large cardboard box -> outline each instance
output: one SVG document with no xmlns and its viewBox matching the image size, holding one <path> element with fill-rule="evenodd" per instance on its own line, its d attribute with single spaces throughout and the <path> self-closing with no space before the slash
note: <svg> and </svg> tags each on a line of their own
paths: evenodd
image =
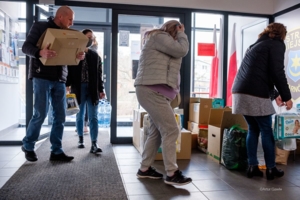
<svg viewBox="0 0 300 200">
<path fill-rule="evenodd" d="M 207 141 L 208 137 L 208 129 L 200 129 L 198 124 L 194 122 L 188 121 L 188 130 L 192 132 L 192 149 L 198 148 L 199 144 L 199 140 L 202 138 L 206 138 Z"/>
<path fill-rule="evenodd" d="M 181 131 L 181 149 L 179 153 L 177 153 L 177 159 L 183 160 L 186 159 L 190 159 L 191 157 L 191 132 L 187 130 L 183 129 Z M 157 153 L 155 160 L 163 160 L 162 153 Z"/>
<path fill-rule="evenodd" d="M 49 49 L 52 50 L 56 51 L 57 55 L 56 57 L 46 59 L 41 57 L 40 59 L 43 64 L 47 66 L 60 65 L 78 65 L 80 61 L 76 57 L 77 53 L 81 52 L 85 50 L 88 39 L 84 34 L 80 32 L 75 30 L 71 30 L 59 29 L 48 28 L 46 31 L 44 38 L 42 42 L 41 49 L 42 49 L 49 44 L 51 44 L 50 45 Z"/>
<path fill-rule="evenodd" d="M 223 134 L 224 128 L 229 128 L 234 125 L 239 124 L 241 128 L 247 130 L 247 124 L 242 115 L 232 114 L 232 112 L 230 108 L 225 108 L 223 109 L 211 109 L 210 113 L 208 129 L 208 144 L 207 155 L 215 161 L 220 163 L 221 155 L 221 149 L 223 137 Z"/>
<path fill-rule="evenodd" d="M 209 98 L 190 98 L 189 111 L 189 121 L 194 122 L 200 125 L 208 125 L 209 116 L 210 110 L 212 107 L 212 102 L 213 100 Z"/>
<path fill-rule="evenodd" d="M 145 114 L 147 114 L 147 112 L 145 110 L 141 109 L 134 109 L 133 112 L 133 144 L 140 153 L 142 152 L 140 143 L 141 139 L 140 134 L 141 130 L 140 130 L 143 126 L 143 119 Z"/>
</svg>

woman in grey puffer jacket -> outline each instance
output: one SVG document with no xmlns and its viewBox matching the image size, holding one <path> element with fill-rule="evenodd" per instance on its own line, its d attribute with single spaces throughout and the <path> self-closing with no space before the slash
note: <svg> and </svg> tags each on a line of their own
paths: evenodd
<svg viewBox="0 0 300 200">
<path fill-rule="evenodd" d="M 193 179 L 183 176 L 178 167 L 176 161 L 176 141 L 180 133 L 178 126 L 175 119 L 173 110 L 170 103 L 179 92 L 180 78 L 180 71 L 182 58 L 188 53 L 189 43 L 186 35 L 184 32 L 184 25 L 175 20 L 171 20 L 162 25 L 161 29 L 156 29 L 146 32 L 144 38 L 144 45 L 141 53 L 137 75 L 135 82 L 137 98 L 141 106 L 148 112 L 150 119 L 150 126 L 148 136 L 144 146 L 144 150 L 142 154 L 142 162 L 137 174 L 138 178 L 145 178 L 160 179 L 164 176 L 155 170 L 152 165 L 160 145 L 162 145 L 162 151 L 163 159 L 167 176 L 165 180 L 165 184 L 176 185 L 184 185 L 190 183 Z"/>
</svg>

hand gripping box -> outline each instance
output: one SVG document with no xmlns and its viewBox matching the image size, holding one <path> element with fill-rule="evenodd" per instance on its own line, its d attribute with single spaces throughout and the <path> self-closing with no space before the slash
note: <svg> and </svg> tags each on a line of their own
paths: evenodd
<svg viewBox="0 0 300 200">
<path fill-rule="evenodd" d="M 46 59 L 41 57 L 40 60 L 45 66 L 66 65 L 79 65 L 80 60 L 76 58 L 77 53 L 82 52 L 85 50 L 88 39 L 84 34 L 78 31 L 69 29 L 58 29 L 48 28 L 44 34 L 43 34 L 38 42 L 37 46 L 41 49 L 45 48 L 49 43 L 50 45 L 49 49 L 56 51 L 57 55 L 56 57 Z"/>
</svg>

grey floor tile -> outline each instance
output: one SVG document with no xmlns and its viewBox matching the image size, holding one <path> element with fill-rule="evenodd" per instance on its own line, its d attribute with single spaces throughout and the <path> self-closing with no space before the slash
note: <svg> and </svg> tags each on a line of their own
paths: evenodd
<svg viewBox="0 0 300 200">
<path fill-rule="evenodd" d="M 189 184 L 181 186 L 173 186 L 165 184 L 161 187 L 165 193 L 165 194 L 176 195 L 176 194 L 179 195 L 188 195 L 193 192 L 199 192 L 198 188 L 192 183 L 189 183 Z"/>
<path fill-rule="evenodd" d="M 201 180 L 193 181 L 193 183 L 199 190 L 203 192 L 206 191 L 210 191 L 227 190 L 232 190 L 233 188 L 229 185 L 223 181 L 219 179 L 214 179 L 216 180 Z"/>
<path fill-rule="evenodd" d="M 124 184 L 130 183 L 134 183 L 141 182 L 141 181 L 136 175 L 136 173 L 129 173 L 125 174 L 121 174 L 122 178 Z"/>
<path fill-rule="evenodd" d="M 265 187 L 257 188 L 256 190 L 250 189 L 252 190 L 247 189 L 239 190 L 237 191 L 240 193 L 244 196 L 251 196 L 252 199 L 261 200 L 270 200 L 279 199 L 294 200 L 299 199 L 300 193 L 299 187 L 288 187 L 284 186 L 274 187 L 267 186 L 269 187 Z"/>
<path fill-rule="evenodd" d="M 141 157 L 141 155 L 137 153 L 123 153 L 121 154 L 120 152 L 119 154 L 115 154 L 115 156 L 117 160 L 122 159 L 140 159 Z"/>
<path fill-rule="evenodd" d="M 211 171 L 209 170 L 200 170 L 198 171 L 187 171 L 187 173 L 185 175 L 192 178 L 192 180 L 197 181 L 195 180 L 211 179 L 219 179 L 217 175 Z"/>
<path fill-rule="evenodd" d="M 0 161 L 0 169 L 6 164 L 10 161 Z"/>
<path fill-rule="evenodd" d="M 141 161 L 141 159 L 140 158 L 137 158 L 133 159 L 118 159 L 117 162 L 119 166 L 127 166 L 136 165 L 140 163 Z"/>
<path fill-rule="evenodd" d="M 2 186 L 9 180 L 10 176 L 2 177 L 0 175 L 0 190 Z"/>
<path fill-rule="evenodd" d="M 19 168 L 20 167 L 15 167 L 17 168 L 1 168 L 0 173 L 0 177 L 9 177 L 13 175 Z"/>
<path fill-rule="evenodd" d="M 142 182 L 132 183 L 125 184 L 125 188 L 128 196 L 135 195 L 150 195 L 148 194 L 155 195 L 163 195 L 164 193 L 162 189 L 161 188 L 162 184 L 165 184 L 161 181 L 163 180 L 157 180 L 143 181 L 142 179 Z M 160 182 L 162 183 L 159 183 Z"/>
<path fill-rule="evenodd" d="M 151 194 L 147 195 L 132 195 L 128 196 L 128 200 L 165 200 L 170 199 L 167 196 L 162 194 L 163 195 L 156 195 Z"/>
<path fill-rule="evenodd" d="M 206 200 L 208 199 L 203 193 L 199 192 L 191 192 L 191 193 L 183 195 L 184 194 L 180 194 L 168 195 L 167 194 L 166 199 L 171 200 Z"/>
<path fill-rule="evenodd" d="M 24 157 L 24 160 L 10 161 L 2 167 L 3 169 L 10 168 L 17 168 L 21 167 L 24 163 L 25 161 L 26 163 L 26 159 Z"/>
<path fill-rule="evenodd" d="M 115 154 L 117 154 L 122 153 L 120 154 L 129 153 L 138 153 L 137 149 L 132 145 L 128 144 L 130 145 L 113 145 L 113 149 Z"/>
<path fill-rule="evenodd" d="M 241 194 L 234 190 L 227 190 L 225 191 L 217 191 L 203 192 L 204 195 L 210 200 L 242 200 L 249 199 L 247 198 Z M 250 195 L 249 197 L 251 197 Z"/>
<path fill-rule="evenodd" d="M 15 155 L 21 152 L 21 146 L 15 146 L 13 147 L 0 147 L 0 156 L 5 155 Z"/>
<path fill-rule="evenodd" d="M 138 169 L 139 169 L 140 165 L 134 165 L 132 166 L 119 166 L 120 173 L 124 174 L 128 174 L 128 173 L 130 174 L 137 173 Z"/>
<path fill-rule="evenodd" d="M 0 161 L 9 161 L 13 159 L 16 155 L 12 154 L 6 154 L 2 152 L 1 154 L 0 152 Z"/>
</svg>

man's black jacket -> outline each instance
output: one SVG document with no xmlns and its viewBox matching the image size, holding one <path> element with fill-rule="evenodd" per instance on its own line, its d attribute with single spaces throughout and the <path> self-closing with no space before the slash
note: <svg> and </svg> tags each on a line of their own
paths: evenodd
<svg viewBox="0 0 300 200">
<path fill-rule="evenodd" d="M 53 28 L 60 29 L 60 27 L 55 24 L 52 17 L 49 17 L 47 22 L 38 22 L 34 23 L 30 30 L 25 42 L 24 43 L 22 47 L 22 49 L 23 53 L 30 57 L 29 66 L 29 71 L 28 78 L 31 79 L 34 77 L 37 78 L 48 79 L 46 80 L 57 81 L 66 82 L 67 75 L 68 73 L 67 66 L 44 66 L 39 59 L 40 55 L 39 54 L 40 50 L 37 46 L 37 43 L 39 39 L 48 28 Z"/>
</svg>

